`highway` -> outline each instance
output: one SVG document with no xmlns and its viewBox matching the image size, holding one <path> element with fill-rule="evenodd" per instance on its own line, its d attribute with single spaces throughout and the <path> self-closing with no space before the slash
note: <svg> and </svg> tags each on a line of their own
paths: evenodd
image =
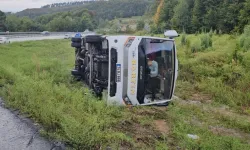
<svg viewBox="0 0 250 150">
<path fill-rule="evenodd" d="M 40 32 L 12 32 L 8 33 L 4 32 L 0 32 L 0 37 L 5 37 L 9 38 L 9 39 L 11 43 L 14 42 L 32 41 L 43 40 L 60 39 L 64 39 L 64 36 L 67 34 L 71 36 L 72 37 L 77 33 L 75 32 L 50 32 L 49 35 L 40 34 L 42 33 Z M 91 34 L 95 34 L 95 32 L 89 31 L 87 30 L 83 32 L 79 32 L 83 35 Z"/>
<path fill-rule="evenodd" d="M 9 39 L 11 43 L 14 42 L 32 41 L 43 40 L 60 39 L 63 39 L 66 33 L 67 34 L 71 36 L 73 36 L 77 33 L 73 32 L 52 32 L 48 35 L 44 35 L 39 32 L 14 32 L 10 33 L 0 32 L 0 37 L 5 37 L 9 38 Z M 83 32 L 82 34 L 84 34 Z"/>
<path fill-rule="evenodd" d="M 59 35 L 55 36 L 45 36 L 33 37 L 29 37 L 15 38 L 10 38 L 10 42 L 13 43 L 11 42 L 16 42 L 31 41 L 44 40 L 59 39 L 63 39 L 64 37 L 64 35 Z"/>
</svg>

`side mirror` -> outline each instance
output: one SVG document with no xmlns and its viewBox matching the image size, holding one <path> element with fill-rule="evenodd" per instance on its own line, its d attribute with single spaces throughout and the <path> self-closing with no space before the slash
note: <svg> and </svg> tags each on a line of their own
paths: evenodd
<svg viewBox="0 0 250 150">
<path fill-rule="evenodd" d="M 170 37 L 168 38 L 172 39 L 176 37 L 179 37 L 179 34 L 174 30 L 168 30 L 166 32 L 165 30 L 164 36 L 166 37 Z"/>
</svg>

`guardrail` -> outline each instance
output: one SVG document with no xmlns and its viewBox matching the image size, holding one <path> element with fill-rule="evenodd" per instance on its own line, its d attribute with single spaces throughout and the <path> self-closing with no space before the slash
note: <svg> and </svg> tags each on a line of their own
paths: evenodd
<svg viewBox="0 0 250 150">
<path fill-rule="evenodd" d="M 31 35 L 38 34 L 42 34 L 42 32 L 0 32 L 0 35 Z M 49 32 L 49 34 L 54 34 L 52 35 L 59 34 L 61 35 L 62 34 L 73 34 L 77 32 Z"/>
</svg>

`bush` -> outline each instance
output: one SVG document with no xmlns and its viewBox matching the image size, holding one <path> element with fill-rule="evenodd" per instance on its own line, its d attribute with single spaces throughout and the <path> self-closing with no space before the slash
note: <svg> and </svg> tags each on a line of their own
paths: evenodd
<svg viewBox="0 0 250 150">
<path fill-rule="evenodd" d="M 192 41 L 191 45 L 191 49 L 192 53 L 194 53 L 198 52 L 202 50 L 201 43 L 200 39 L 199 39 Z"/>
<path fill-rule="evenodd" d="M 184 35 L 183 35 L 181 39 L 181 42 L 182 46 L 184 42 L 189 48 L 189 44 L 191 48 L 191 52 L 193 53 L 201 51 L 207 49 L 207 48 L 212 47 L 212 38 L 208 35 L 210 34 L 202 34 L 196 37 L 196 38 L 191 40 L 191 44 L 189 40 L 188 41 Z"/>
<path fill-rule="evenodd" d="M 181 40 L 181 45 L 186 45 L 187 43 L 187 38 L 185 32 L 183 35 L 182 33 Z"/>
<path fill-rule="evenodd" d="M 212 37 L 214 33 L 213 34 L 213 29 L 211 27 L 209 34 L 210 37 Z"/>
<path fill-rule="evenodd" d="M 222 30 L 219 30 L 219 35 L 220 35 L 224 34 L 222 32 Z"/>
<path fill-rule="evenodd" d="M 250 69 L 250 51 L 249 51 L 245 53 L 244 54 L 244 55 L 242 59 L 242 65 L 246 68 Z"/>
<path fill-rule="evenodd" d="M 211 36 L 208 35 L 210 34 L 202 34 L 200 38 L 201 42 L 201 47 L 203 50 L 208 48 L 211 47 L 212 47 L 212 40 Z"/>
<path fill-rule="evenodd" d="M 217 34 L 217 30 L 214 30 L 214 33 L 212 34 L 216 35 Z"/>
<path fill-rule="evenodd" d="M 143 20 L 139 20 L 137 23 L 136 29 L 139 30 L 143 30 L 145 25 L 145 22 Z"/>
<path fill-rule="evenodd" d="M 242 63 L 243 59 L 243 57 L 240 53 L 239 50 L 240 52 L 240 48 L 238 43 L 237 42 L 236 47 L 234 51 L 232 56 L 234 61 L 236 64 L 241 63 Z"/>
<path fill-rule="evenodd" d="M 240 39 L 240 47 L 244 49 L 242 50 L 248 51 L 246 50 L 250 50 L 250 25 L 249 25 L 245 27 L 244 32 L 241 36 Z"/>
<path fill-rule="evenodd" d="M 127 24 L 125 32 L 128 33 L 132 33 L 133 32 L 132 28 L 128 25 Z"/>
</svg>

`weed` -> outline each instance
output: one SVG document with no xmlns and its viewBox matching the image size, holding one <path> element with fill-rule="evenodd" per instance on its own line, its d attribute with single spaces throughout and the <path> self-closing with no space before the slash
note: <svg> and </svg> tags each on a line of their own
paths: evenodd
<svg viewBox="0 0 250 150">
<path fill-rule="evenodd" d="M 240 46 L 242 48 L 246 51 L 250 49 L 250 25 L 249 25 L 245 27 L 244 32 L 241 36 L 239 40 Z"/>
</svg>

